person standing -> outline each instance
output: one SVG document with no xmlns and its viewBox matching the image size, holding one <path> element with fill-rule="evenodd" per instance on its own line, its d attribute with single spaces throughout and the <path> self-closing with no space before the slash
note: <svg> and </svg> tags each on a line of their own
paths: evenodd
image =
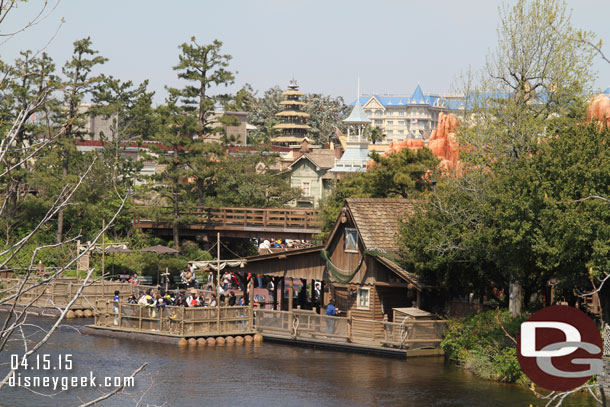
<svg viewBox="0 0 610 407">
<path fill-rule="evenodd" d="M 334 317 L 338 316 L 341 311 L 335 306 L 335 300 L 331 299 L 327 307 L 326 312 L 326 316 L 330 317 Z M 326 333 L 331 334 L 335 333 L 334 332 L 335 326 L 335 320 L 332 318 L 326 318 Z"/>
<path fill-rule="evenodd" d="M 116 290 L 114 292 L 113 304 L 113 308 L 112 309 L 115 316 L 114 319 L 114 325 L 117 326 L 119 325 L 118 317 L 119 311 L 120 295 L 120 291 Z"/>
</svg>

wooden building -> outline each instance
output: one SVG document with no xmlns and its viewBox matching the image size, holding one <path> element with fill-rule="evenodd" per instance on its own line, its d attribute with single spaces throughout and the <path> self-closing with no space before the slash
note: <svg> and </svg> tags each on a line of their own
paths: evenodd
<svg viewBox="0 0 610 407">
<path fill-rule="evenodd" d="M 278 289 L 278 283 L 293 279 L 301 279 L 310 285 L 313 294 L 314 281 L 322 282 L 323 290 L 321 309 L 333 298 L 338 308 L 352 317 L 376 321 L 393 319 L 393 308 L 420 307 L 424 288 L 413 274 L 407 272 L 396 263 L 399 220 L 412 213 L 412 200 L 401 199 L 348 198 L 333 230 L 324 245 L 315 247 L 257 256 L 247 258 L 246 271 L 275 277 L 276 299 L 278 290 L 286 291 L 283 287 Z M 296 306 L 290 293 L 286 300 L 274 305 L 275 309 L 289 310 Z"/>
</svg>

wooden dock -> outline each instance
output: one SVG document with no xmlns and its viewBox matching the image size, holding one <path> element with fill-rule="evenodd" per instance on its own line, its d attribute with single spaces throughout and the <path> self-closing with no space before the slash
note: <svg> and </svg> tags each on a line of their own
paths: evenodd
<svg viewBox="0 0 610 407">
<path fill-rule="evenodd" d="M 289 344 L 319 347 L 330 349 L 395 357 L 436 356 L 444 355 L 439 345 L 442 339 L 442 333 L 446 327 L 448 321 L 438 320 L 404 320 L 400 323 L 360 319 L 351 317 L 335 317 L 317 314 L 313 311 L 302 310 L 280 311 L 258 309 L 254 310 L 255 318 L 254 327 L 268 340 Z"/>
<path fill-rule="evenodd" d="M 96 302 L 93 328 L 128 333 L 142 333 L 177 338 L 202 338 L 224 336 L 233 336 L 252 335 L 256 333 L 253 324 L 253 309 L 247 306 L 196 307 L 170 306 L 159 308 L 137 304 L 116 303 L 110 300 Z"/>
</svg>

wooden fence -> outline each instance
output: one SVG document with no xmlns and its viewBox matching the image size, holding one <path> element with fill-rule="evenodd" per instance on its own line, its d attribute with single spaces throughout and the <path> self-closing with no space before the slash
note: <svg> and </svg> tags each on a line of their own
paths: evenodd
<svg viewBox="0 0 610 407">
<path fill-rule="evenodd" d="M 116 303 L 110 300 L 96 301 L 96 308 L 94 325 L 98 327 L 115 329 L 132 332 L 141 332 L 184 337 L 205 336 L 240 335 L 253 333 L 253 317 L 252 308 L 246 306 L 204 307 L 169 306 L 158 308 L 151 306 L 136 304 Z"/>
<path fill-rule="evenodd" d="M 319 339 L 327 341 L 409 349 L 418 348 L 437 348 L 442 340 L 442 332 L 447 328 L 447 321 L 439 320 L 406 320 L 400 323 L 353 318 L 350 313 L 345 317 L 335 317 L 317 314 L 312 311 L 298 310 L 282 311 L 254 309 L 256 331 L 272 336 L 287 337 L 295 339 Z"/>
<path fill-rule="evenodd" d="M 24 306 L 28 305 L 49 308 L 65 308 L 84 282 L 84 280 L 70 277 L 60 277 L 39 286 L 39 280 L 33 279 L 26 283 L 17 301 L 17 305 Z M 127 298 L 135 291 L 146 290 L 153 287 L 139 285 L 135 286 L 129 283 L 108 281 L 102 279 L 88 283 L 83 289 L 81 294 L 72 305 L 70 309 L 93 309 L 97 300 L 112 299 L 115 291 L 119 291 L 122 298 Z M 2 297 L 16 294 L 23 280 L 18 278 L 0 279 Z"/>
<path fill-rule="evenodd" d="M 193 221 L 188 223 L 198 223 L 216 226 L 227 227 L 236 226 L 249 227 L 307 229 L 319 229 L 321 225 L 319 218 L 319 211 L 310 209 L 290 208 L 254 208 L 210 207 L 194 206 L 179 211 L 180 215 L 189 217 Z M 151 221 L 143 216 L 134 218 L 134 225 Z M 162 213 L 155 222 L 164 222 Z M 161 208 L 161 211 L 169 213 L 171 208 Z M 142 211 L 148 207 L 137 207 Z"/>
</svg>

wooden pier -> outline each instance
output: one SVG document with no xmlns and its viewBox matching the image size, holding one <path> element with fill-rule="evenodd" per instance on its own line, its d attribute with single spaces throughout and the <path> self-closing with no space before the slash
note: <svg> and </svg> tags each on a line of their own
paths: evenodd
<svg viewBox="0 0 610 407">
<path fill-rule="evenodd" d="M 439 356 L 443 355 L 440 345 L 442 338 L 442 332 L 447 328 L 447 321 L 441 320 L 405 320 L 401 323 L 354 318 L 350 313 L 345 317 L 336 317 L 317 314 L 313 311 L 304 310 L 282 311 L 259 309 L 254 310 L 255 318 L 254 324 L 257 331 L 263 334 L 266 340 L 274 340 L 279 342 L 322 347 L 331 349 L 378 354 L 389 356 L 403 357 L 424 356 Z"/>
<path fill-rule="evenodd" d="M 252 335 L 256 333 L 253 326 L 253 309 L 247 306 L 196 307 L 170 306 L 159 308 L 137 304 L 116 303 L 110 300 L 96 301 L 96 308 L 93 328 L 97 328 L 130 333 L 142 333 L 180 338 L 193 338 L 227 336 Z"/>
</svg>

